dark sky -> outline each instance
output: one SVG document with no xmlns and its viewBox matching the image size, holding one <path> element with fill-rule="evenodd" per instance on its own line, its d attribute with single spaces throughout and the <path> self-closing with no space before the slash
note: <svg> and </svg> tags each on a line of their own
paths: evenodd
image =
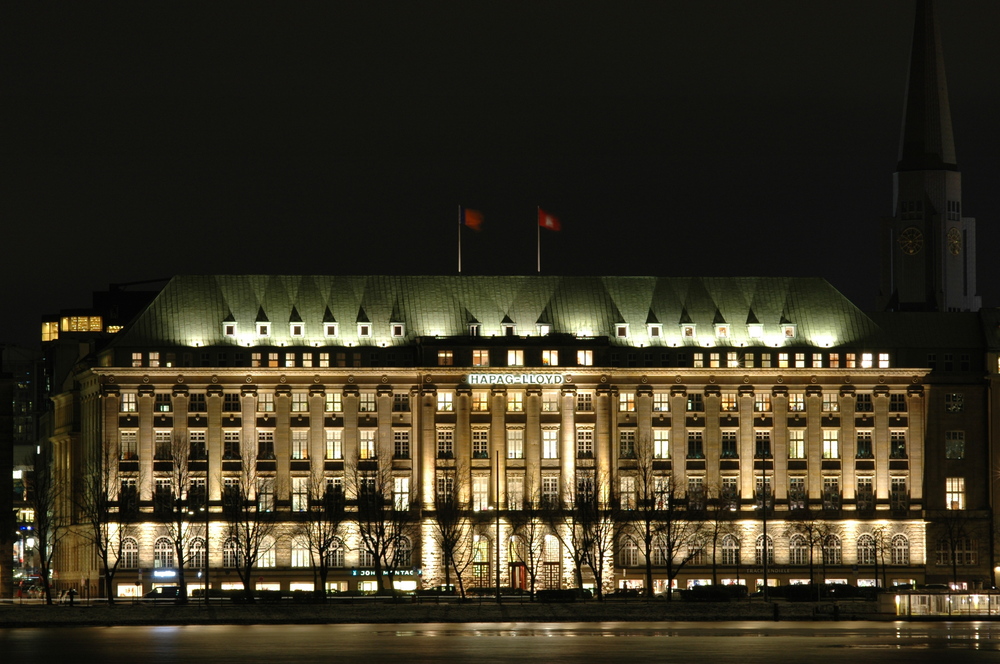
<svg viewBox="0 0 1000 664">
<path fill-rule="evenodd" d="M 3 239 L 0 340 L 34 344 L 41 314 L 89 304 L 89 293 L 110 284 L 192 273 L 455 273 L 458 204 L 484 211 L 485 231 L 463 235 L 463 273 L 529 274 L 535 272 L 537 204 L 562 218 L 561 233 L 542 232 L 543 273 L 824 276 L 864 309 L 872 308 L 877 290 L 876 226 L 889 213 L 913 17 L 913 0 L 666 0 L 661 2 L 335 3 L 324 12 L 302 3 L 84 4 L 45 9 L 34 3 L 3 9 L 0 48 L 3 177 L 0 186 Z M 1000 46 L 1000 1 L 948 0 L 939 7 L 966 214 L 979 218 L 979 290 L 988 306 L 1000 305 L 1000 266 L 988 249 L 1000 243 Z"/>
</svg>

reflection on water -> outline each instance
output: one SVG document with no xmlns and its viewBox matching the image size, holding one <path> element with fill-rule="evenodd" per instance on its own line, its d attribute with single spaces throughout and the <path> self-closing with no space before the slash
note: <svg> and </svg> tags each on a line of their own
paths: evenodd
<svg viewBox="0 0 1000 664">
<path fill-rule="evenodd" d="M 1000 648 L 1000 625 L 992 623 L 724 622 L 712 623 L 505 623 L 370 625 L 257 625 L 0 629 L 0 645 L 6 662 L 49 655 L 69 656 L 75 663 L 102 662 L 125 657 L 144 664 L 181 661 L 194 663 L 247 662 L 264 658 L 280 662 L 328 662 L 334 658 L 364 658 L 370 661 L 474 661 L 480 664 L 518 660 L 533 662 L 611 662 L 626 659 L 687 662 L 694 661 L 754 663 L 817 662 L 828 664 L 872 662 L 914 662 L 913 657 L 946 656 L 954 662 L 996 661 Z"/>
</svg>

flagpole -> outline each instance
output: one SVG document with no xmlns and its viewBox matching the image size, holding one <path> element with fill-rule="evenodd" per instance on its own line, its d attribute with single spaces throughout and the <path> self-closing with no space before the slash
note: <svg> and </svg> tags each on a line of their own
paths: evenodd
<svg viewBox="0 0 1000 664">
<path fill-rule="evenodd" d="M 462 209 L 460 204 L 458 207 L 458 215 L 459 219 L 458 230 L 458 273 L 461 274 L 461 240 L 462 218 Z"/>
<path fill-rule="evenodd" d="M 540 273 L 540 229 L 541 225 L 539 222 L 540 210 L 540 206 L 536 206 L 536 224 L 537 246 L 537 272 Z"/>
</svg>

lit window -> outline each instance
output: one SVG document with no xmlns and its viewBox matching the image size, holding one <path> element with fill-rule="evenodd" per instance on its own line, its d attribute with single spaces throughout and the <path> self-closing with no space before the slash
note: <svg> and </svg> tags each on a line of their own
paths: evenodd
<svg viewBox="0 0 1000 664">
<path fill-rule="evenodd" d="M 747 325 L 747 333 L 749 338 L 754 339 L 759 339 L 763 337 L 764 333 L 764 326 L 759 323 L 751 323 Z"/>
<path fill-rule="evenodd" d="M 375 438 L 376 434 L 375 430 L 368 429 L 366 430 L 359 430 L 359 439 L 358 443 L 359 447 L 359 458 L 363 460 L 372 459 L 376 458 Z"/>
<path fill-rule="evenodd" d="M 522 412 L 524 409 L 524 394 L 521 392 L 512 392 L 514 391 L 508 393 L 507 398 L 507 411 L 512 412 Z"/>
<path fill-rule="evenodd" d="M 670 458 L 669 439 L 669 429 L 661 428 L 657 428 L 653 430 L 653 436 L 654 458 L 659 459 L 666 459 Z"/>
<path fill-rule="evenodd" d="M 827 413 L 832 412 L 839 412 L 839 396 L 835 393 L 824 393 L 822 396 L 822 411 Z"/>
<path fill-rule="evenodd" d="M 863 353 L 862 356 L 861 368 L 872 368 L 873 364 L 873 353 Z"/>
<path fill-rule="evenodd" d="M 489 367 L 489 350 L 472 350 L 472 365 L 475 367 Z"/>
<path fill-rule="evenodd" d="M 507 351 L 507 366 L 512 367 L 519 367 L 524 366 L 524 351 L 511 349 Z"/>
<path fill-rule="evenodd" d="M 796 428 L 794 429 L 788 429 L 788 459 L 806 459 L 805 448 L 805 430 Z"/>
<path fill-rule="evenodd" d="M 687 324 L 685 325 L 681 325 L 681 334 L 682 338 L 689 339 L 693 339 L 696 335 L 696 326 L 692 324 Z"/>
<path fill-rule="evenodd" d="M 342 394 L 338 392 L 326 392 L 324 399 L 324 412 L 343 412 L 342 401 Z"/>
<path fill-rule="evenodd" d="M 795 368 L 804 368 L 806 365 L 805 357 L 805 353 L 795 353 Z"/>
<path fill-rule="evenodd" d="M 845 353 L 845 365 L 844 363 L 845 368 L 856 368 L 857 366 L 856 357 L 856 353 Z"/>
<path fill-rule="evenodd" d="M 805 394 L 791 394 L 788 398 L 788 409 L 792 412 L 804 412 L 806 408 L 805 399 Z"/>
<path fill-rule="evenodd" d="M 303 428 L 292 429 L 291 452 L 291 459 L 296 460 L 303 460 L 308 459 L 308 430 Z"/>
<path fill-rule="evenodd" d="M 828 364 L 829 368 L 839 368 L 840 364 L 839 353 L 830 353 L 828 357 Z"/>
<path fill-rule="evenodd" d="M 359 395 L 358 410 L 360 412 L 373 413 L 377 411 L 377 403 L 375 393 L 363 393 Z"/>
<path fill-rule="evenodd" d="M 822 353 L 812 353 L 812 367 L 817 368 L 823 368 L 823 357 Z"/>
<path fill-rule="evenodd" d="M 523 458 L 523 429 L 516 428 L 512 428 L 506 430 L 507 446 L 507 459 L 519 459 Z"/>
<path fill-rule="evenodd" d="M 953 510 L 965 510 L 965 486 L 964 477 L 946 477 L 946 509 Z"/>
<path fill-rule="evenodd" d="M 121 396 L 121 412 L 130 413 L 137 412 L 137 397 L 136 393 L 123 393 Z"/>
<path fill-rule="evenodd" d="M 636 506 L 636 478 L 633 476 L 622 476 L 620 479 L 620 492 L 621 508 L 627 510 L 634 510 Z"/>
<path fill-rule="evenodd" d="M 343 459 L 342 437 L 342 429 L 325 429 L 325 458 L 329 460 L 339 460 Z"/>
<path fill-rule="evenodd" d="M 695 368 L 704 368 L 704 354 L 699 352 L 693 353 L 693 359 L 692 366 Z"/>
<path fill-rule="evenodd" d="M 730 335 L 730 327 L 726 324 L 715 324 L 715 331 L 716 337 L 721 338 L 728 338 Z"/>
<path fill-rule="evenodd" d="M 300 413 L 304 412 L 308 412 L 309 408 L 308 401 L 308 395 L 303 393 L 293 393 L 291 396 L 291 412 L 296 412 Z"/>
<path fill-rule="evenodd" d="M 619 394 L 619 412 L 635 412 L 636 408 L 635 399 L 635 393 L 626 393 L 624 392 Z"/>
<path fill-rule="evenodd" d="M 479 412 L 489 412 L 489 401 L 490 395 L 486 392 L 474 392 L 472 396 L 472 411 Z"/>
<path fill-rule="evenodd" d="M 558 350 L 542 350 L 542 362 L 543 366 L 558 366 L 559 363 L 558 358 Z"/>
<path fill-rule="evenodd" d="M 556 459 L 559 457 L 558 450 L 558 429 L 542 429 L 542 459 Z"/>
<path fill-rule="evenodd" d="M 593 350 L 577 350 L 577 366 L 593 366 Z"/>
<path fill-rule="evenodd" d="M 778 368 L 789 368 L 789 353 L 778 353 Z"/>
<path fill-rule="evenodd" d="M 839 430 L 824 429 L 822 434 L 823 436 L 823 459 L 836 459 L 840 458 L 839 451 Z"/>
<path fill-rule="evenodd" d="M 889 354 L 887 353 L 878 353 L 878 364 L 879 368 L 890 368 Z"/>
<path fill-rule="evenodd" d="M 560 395 L 556 392 L 544 392 L 542 395 L 542 412 L 558 412 L 559 410 Z"/>
<path fill-rule="evenodd" d="M 449 350 L 441 350 L 437 352 L 438 366 L 453 366 L 454 362 L 454 356 L 453 351 Z"/>
<path fill-rule="evenodd" d="M 739 356 L 737 352 L 727 352 L 726 357 L 726 366 L 729 368 L 739 368 L 740 364 L 739 360 Z"/>
<path fill-rule="evenodd" d="M 720 353 L 716 352 L 711 352 L 709 358 L 710 356 L 709 363 L 710 367 L 715 368 L 719 368 L 721 360 L 720 357 Z"/>
<path fill-rule="evenodd" d="M 796 326 L 793 324 L 786 324 L 782 326 L 782 336 L 787 339 L 791 339 L 796 337 Z"/>
<path fill-rule="evenodd" d="M 454 396 L 451 392 L 439 392 L 437 395 L 437 410 L 440 412 L 450 412 L 454 410 L 453 400 Z"/>
<path fill-rule="evenodd" d="M 119 430 L 119 436 L 120 446 L 119 455 L 121 460 L 134 460 L 138 459 L 138 443 L 137 430 Z"/>
<path fill-rule="evenodd" d="M 754 410 L 757 412 L 770 412 L 772 408 L 771 403 L 771 394 L 759 393 L 759 392 L 755 394 L 754 401 Z"/>
<path fill-rule="evenodd" d="M 257 405 L 257 412 L 274 412 L 275 408 L 274 399 L 274 394 L 270 392 L 267 392 L 258 394 Z"/>
</svg>

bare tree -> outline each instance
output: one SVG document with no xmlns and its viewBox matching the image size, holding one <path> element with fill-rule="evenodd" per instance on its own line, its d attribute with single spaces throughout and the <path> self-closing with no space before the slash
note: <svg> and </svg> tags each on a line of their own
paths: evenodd
<svg viewBox="0 0 1000 664">
<path fill-rule="evenodd" d="M 185 571 L 192 554 L 191 546 L 193 533 L 197 527 L 193 517 L 197 509 L 204 506 L 203 484 L 200 490 L 192 491 L 192 478 L 189 461 L 191 457 L 188 443 L 180 434 L 175 434 L 168 443 L 154 450 L 154 459 L 170 462 L 169 472 L 156 478 L 153 497 L 154 515 L 163 522 L 174 553 L 178 575 L 177 580 L 180 591 L 176 603 L 183 604 L 187 602 L 187 583 Z"/>
<path fill-rule="evenodd" d="M 346 476 L 351 491 L 356 498 L 357 508 L 355 514 L 361 545 L 373 561 L 378 592 L 382 593 L 393 588 L 395 571 L 401 557 L 414 540 L 417 533 L 418 511 L 408 495 L 394 497 L 394 477 L 391 460 L 381 462 L 374 459 L 362 459 L 358 456 L 348 462 Z"/>
<path fill-rule="evenodd" d="M 960 550 L 967 550 L 975 541 L 980 532 L 979 526 L 969 515 L 965 510 L 942 510 L 932 519 L 938 538 L 939 547 L 946 550 L 948 557 L 948 563 L 951 569 L 952 584 L 958 584 L 958 566 L 965 563 L 960 562 Z"/>
<path fill-rule="evenodd" d="M 139 482 L 138 473 L 121 473 L 117 446 L 106 443 L 86 464 L 79 492 L 75 498 L 79 516 L 85 526 L 80 532 L 81 536 L 93 544 L 103 570 L 103 591 L 109 604 L 114 604 L 114 578 L 120 566 L 125 542 L 137 534 L 139 518 L 137 486 Z"/>
<path fill-rule="evenodd" d="M 637 441 L 634 452 L 635 461 L 633 478 L 634 496 L 622 495 L 623 534 L 634 541 L 645 559 L 645 593 L 648 598 L 653 596 L 653 554 L 662 560 L 667 572 L 667 599 L 671 601 L 673 581 L 687 562 L 701 551 L 700 545 L 702 528 L 700 521 L 689 518 L 695 513 L 686 511 L 679 484 L 673 475 L 661 473 L 656 467 L 652 441 L 647 435 Z"/>
<path fill-rule="evenodd" d="M 433 512 L 434 537 L 444 558 L 445 584 L 451 586 L 453 573 L 457 583 L 461 597 L 465 598 L 464 574 L 475 558 L 475 552 L 473 544 L 473 535 L 476 525 L 474 515 L 469 509 L 468 501 L 461 501 L 462 490 L 459 482 L 451 482 L 444 490 L 436 492 Z"/>
<path fill-rule="evenodd" d="M 576 588 L 583 588 L 583 569 L 587 564 L 593 548 L 593 520 L 590 505 L 595 492 L 592 477 L 578 477 L 577 485 L 571 493 L 568 504 L 547 506 L 543 514 L 545 522 L 566 550 L 573 562 Z"/>
<path fill-rule="evenodd" d="M 799 536 L 807 547 L 809 571 L 809 584 L 815 584 L 815 552 L 817 548 L 821 549 L 828 533 L 823 521 L 811 517 L 806 513 L 805 518 L 794 520 L 789 523 L 789 530 L 792 537 Z"/>
<path fill-rule="evenodd" d="M 714 498 L 709 501 L 710 510 L 706 515 L 706 519 L 702 529 L 702 533 L 706 545 L 711 549 L 712 584 L 717 586 L 718 582 L 719 549 L 725 537 L 731 535 L 736 535 L 738 528 L 734 520 L 739 513 L 733 509 L 734 503 L 726 493 L 716 489 Z"/>
<path fill-rule="evenodd" d="M 276 488 L 271 477 L 261 476 L 256 469 L 256 460 L 250 451 L 244 447 L 242 451 L 241 470 L 236 476 L 224 478 L 222 503 L 226 537 L 226 546 L 233 547 L 232 555 L 235 559 L 237 573 L 244 587 L 244 599 L 249 602 L 254 602 L 253 571 L 277 530 L 278 520 L 274 512 L 274 492 Z"/>
<path fill-rule="evenodd" d="M 43 443 L 34 457 L 33 470 L 28 476 L 26 484 L 29 505 L 34 511 L 35 550 L 38 557 L 42 584 L 47 604 L 52 604 L 51 571 L 54 555 L 60 541 L 65 534 L 66 519 L 59 508 L 64 495 L 60 484 L 55 481 L 50 450 L 48 443 Z"/>
<path fill-rule="evenodd" d="M 537 491 L 525 486 L 526 494 L 521 510 L 508 510 L 507 515 L 511 530 L 511 557 L 524 567 L 528 578 L 530 595 L 534 598 L 537 580 L 544 553 L 544 538 L 549 528 L 544 522 L 544 511 Z"/>
<path fill-rule="evenodd" d="M 310 560 L 314 577 L 314 593 L 318 599 L 325 602 L 327 581 L 335 551 L 342 546 L 343 527 L 347 518 L 345 498 L 342 485 L 336 485 L 326 482 L 322 477 L 310 482 L 308 500 L 299 534 L 304 540 L 310 552 Z"/>
</svg>

